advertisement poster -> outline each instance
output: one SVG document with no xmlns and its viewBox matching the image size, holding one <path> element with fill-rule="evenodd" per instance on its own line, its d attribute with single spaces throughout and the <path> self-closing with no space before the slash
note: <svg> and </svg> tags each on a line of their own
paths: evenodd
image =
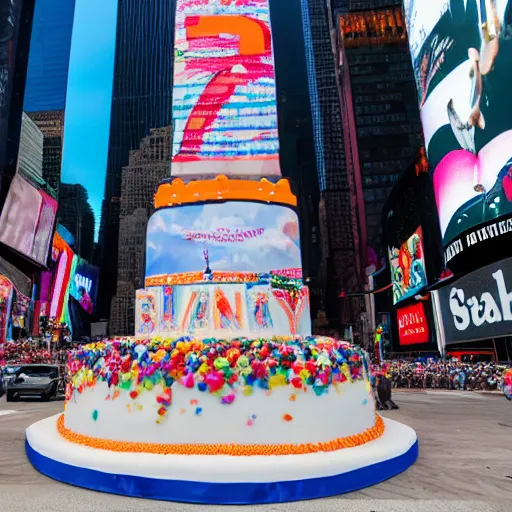
<svg viewBox="0 0 512 512">
<path fill-rule="evenodd" d="M 441 230 L 445 247 L 461 234 L 482 224 L 512 213 L 512 85 L 512 6 L 509 0 L 405 0 L 404 5 L 428 158 L 433 180 Z"/>
<path fill-rule="evenodd" d="M 198 205 L 188 205 L 157 210 L 149 220 L 147 229 L 146 278 L 156 276 L 190 272 L 202 272 L 206 275 L 214 271 L 269 273 L 274 270 L 301 269 L 301 257 L 298 218 L 294 211 L 284 206 L 258 203 L 229 201 L 224 203 L 217 203 Z"/>
<path fill-rule="evenodd" d="M 394 304 L 406 298 L 412 297 L 427 285 L 423 247 L 423 237 L 421 227 L 418 227 L 414 233 L 399 247 L 389 247 L 388 251 L 391 273 L 391 277 L 393 292 L 393 302 Z"/>
<path fill-rule="evenodd" d="M 506 336 L 510 336 L 512 332 L 512 257 L 484 267 L 457 280 L 453 284 L 439 290 L 439 296 L 446 341 L 447 345 L 461 342 Z"/>
<path fill-rule="evenodd" d="M 399 344 L 402 346 L 422 344 L 430 343 L 430 334 L 427 319 L 425 312 L 424 306 L 422 302 L 418 302 L 418 303 L 402 308 L 397 309 L 397 314 L 399 338 Z"/>
<path fill-rule="evenodd" d="M 18 174 L 16 174 L 11 183 L 4 208 L 0 217 L 0 242 L 8 246 L 29 258 L 42 265 L 46 264 L 58 204 L 55 200 L 45 193 L 39 190 Z"/>
<path fill-rule="evenodd" d="M 275 77 L 268 0 L 227 1 L 223 0 L 177 0 L 173 100 L 173 123 L 174 131 L 172 176 L 196 174 L 280 175 Z"/>
</svg>

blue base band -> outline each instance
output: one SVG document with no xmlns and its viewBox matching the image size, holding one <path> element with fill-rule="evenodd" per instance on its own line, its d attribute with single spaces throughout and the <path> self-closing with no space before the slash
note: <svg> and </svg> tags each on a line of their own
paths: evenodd
<svg viewBox="0 0 512 512">
<path fill-rule="evenodd" d="M 418 455 L 418 441 L 407 452 L 395 458 L 338 475 L 300 480 L 268 483 L 212 483 L 157 479 L 138 476 L 119 475 L 73 466 L 53 460 L 35 451 L 26 440 L 26 453 L 33 466 L 41 473 L 56 480 L 92 490 L 134 497 L 180 502 L 229 505 L 275 503 L 314 499 L 342 494 L 373 485 L 390 478 L 404 471 L 414 463 Z"/>
</svg>

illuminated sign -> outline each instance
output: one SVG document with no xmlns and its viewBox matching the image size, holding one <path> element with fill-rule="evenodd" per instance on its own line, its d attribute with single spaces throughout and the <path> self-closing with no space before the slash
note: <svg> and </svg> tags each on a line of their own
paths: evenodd
<svg viewBox="0 0 512 512">
<path fill-rule="evenodd" d="M 57 201 L 44 192 L 38 189 L 17 173 L 12 180 L 4 207 L 0 217 L 0 241 L 23 255 L 40 264 L 46 264 L 50 248 L 50 244 L 58 205 Z"/>
<path fill-rule="evenodd" d="M 91 293 L 92 284 L 92 280 L 77 273 L 74 278 L 76 287 L 79 289 L 84 288 L 87 293 Z"/>
<path fill-rule="evenodd" d="M 178 0 L 176 13 L 173 103 L 173 147 L 172 176 L 193 175 L 280 175 L 275 77 L 268 0 Z"/>
<path fill-rule="evenodd" d="M 397 315 L 399 335 L 399 345 L 412 345 L 428 343 L 430 340 L 430 336 L 428 324 L 423 304 L 424 303 L 420 302 L 397 310 Z"/>
<path fill-rule="evenodd" d="M 502 261 L 485 267 L 469 274 L 457 280 L 454 284 L 440 290 L 439 292 L 444 330 L 447 344 L 473 340 L 512 335 L 512 257 Z"/>
<path fill-rule="evenodd" d="M 448 248 L 455 240 L 457 244 L 449 250 L 447 257 L 450 268 L 456 268 L 461 261 L 451 260 L 450 255 L 461 248 L 458 239 L 482 224 L 490 224 L 504 216 L 512 214 L 512 81 L 512 42 L 509 37 L 508 2 L 467 0 L 455 2 L 447 0 L 405 0 L 404 5 L 427 152 L 432 175 L 439 218 L 444 245 Z M 477 248 L 471 247 L 472 256 L 465 254 L 466 264 L 472 259 L 476 266 L 481 255 L 475 258 Z"/>
<path fill-rule="evenodd" d="M 389 248 L 388 253 L 390 265 L 393 291 L 393 302 L 394 304 L 406 298 L 413 296 L 426 286 L 427 282 L 424 257 L 423 252 L 423 238 L 421 226 L 398 248 Z"/>
<path fill-rule="evenodd" d="M 244 201 L 228 201 L 223 203 L 195 204 L 158 209 L 148 221 L 146 251 L 146 279 L 156 276 L 167 276 L 169 285 L 173 282 L 173 275 L 184 273 L 196 273 L 213 276 L 217 275 L 243 273 L 246 278 L 249 273 L 262 274 L 278 273 L 286 277 L 298 275 L 296 270 L 301 268 L 300 236 L 297 214 L 291 209 L 285 206 Z M 199 236 L 188 236 L 196 232 Z M 226 282 L 227 277 L 222 277 L 222 281 Z"/>
</svg>

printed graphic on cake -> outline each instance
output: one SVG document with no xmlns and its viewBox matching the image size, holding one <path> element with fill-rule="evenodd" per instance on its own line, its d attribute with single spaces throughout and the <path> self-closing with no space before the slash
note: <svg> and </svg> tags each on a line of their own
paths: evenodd
<svg viewBox="0 0 512 512">
<path fill-rule="evenodd" d="M 267 274 L 273 269 L 300 269 L 302 265 L 297 214 L 292 209 L 282 205 L 229 201 L 224 203 L 194 204 L 159 209 L 149 220 L 147 231 L 146 278 L 190 272 L 200 272 L 206 275 L 219 271 Z"/>
</svg>

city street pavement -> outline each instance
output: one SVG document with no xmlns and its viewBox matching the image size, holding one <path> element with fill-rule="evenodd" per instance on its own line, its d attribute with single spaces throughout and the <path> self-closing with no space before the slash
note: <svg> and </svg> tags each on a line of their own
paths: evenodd
<svg viewBox="0 0 512 512">
<path fill-rule="evenodd" d="M 41 403 L 37 401 L 10 403 L 0 400 L 0 510 L 10 511 L 59 512 L 64 511 L 83 512 L 100 511 L 131 512 L 191 512 L 206 510 L 213 512 L 229 510 L 259 511 L 329 512 L 510 512 L 512 508 L 512 404 L 499 395 L 450 391 L 428 391 L 424 392 L 395 392 L 394 398 L 401 408 L 397 411 L 385 412 L 385 415 L 409 425 L 417 431 L 420 442 L 420 458 L 414 466 L 398 477 L 371 488 L 339 497 L 291 504 L 241 507 L 221 507 L 189 505 L 141 500 L 98 493 L 58 483 L 37 473 L 27 461 L 24 450 L 24 430 L 32 423 L 62 410 L 63 402 Z"/>
</svg>

